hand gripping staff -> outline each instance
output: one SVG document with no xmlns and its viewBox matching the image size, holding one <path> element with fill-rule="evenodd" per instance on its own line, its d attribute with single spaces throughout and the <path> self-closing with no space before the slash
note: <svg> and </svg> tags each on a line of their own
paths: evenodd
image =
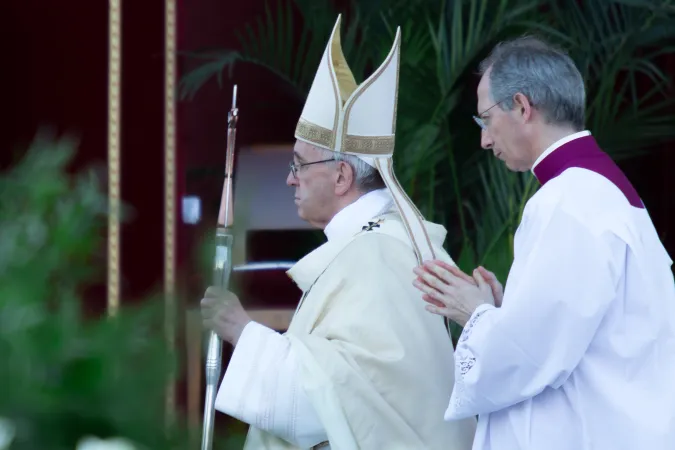
<svg viewBox="0 0 675 450">
<path fill-rule="evenodd" d="M 228 114 L 228 123 L 225 176 L 218 217 L 215 244 L 215 253 L 213 277 L 213 285 L 228 290 L 232 270 L 233 222 L 233 195 L 232 197 L 234 154 L 238 110 L 236 106 L 237 94 L 237 86 L 234 85 L 232 107 Z M 222 360 L 222 341 L 213 330 L 209 334 L 205 368 L 206 387 L 203 423 L 202 450 L 212 450 L 213 441 L 214 417 L 215 413 L 214 406 L 221 370 Z"/>
</svg>

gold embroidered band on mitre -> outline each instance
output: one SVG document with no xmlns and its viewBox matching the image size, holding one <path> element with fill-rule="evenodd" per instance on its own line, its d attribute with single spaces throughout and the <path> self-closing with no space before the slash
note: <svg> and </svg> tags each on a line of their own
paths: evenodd
<svg viewBox="0 0 675 450">
<path fill-rule="evenodd" d="M 395 143 L 395 136 L 360 136 L 346 135 L 343 140 L 341 151 L 347 153 L 356 153 L 364 155 L 387 156 L 393 154 Z M 295 136 L 301 139 L 315 144 L 333 151 L 335 144 L 335 137 L 333 131 L 302 119 L 300 119 L 296 127 Z"/>
<path fill-rule="evenodd" d="M 333 149 L 335 143 L 334 134 L 332 130 L 320 126 L 307 121 L 301 118 L 296 126 L 295 135 L 297 137 L 328 149 Z"/>
<path fill-rule="evenodd" d="M 390 155 L 393 153 L 395 144 L 395 136 L 367 136 L 369 137 L 348 135 L 343 139 L 342 151 L 348 153 L 355 153 L 367 155 Z"/>
</svg>

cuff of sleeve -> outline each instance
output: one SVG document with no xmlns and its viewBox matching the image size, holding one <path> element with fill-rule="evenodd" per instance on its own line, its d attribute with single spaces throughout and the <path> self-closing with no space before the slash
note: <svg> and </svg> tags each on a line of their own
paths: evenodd
<svg viewBox="0 0 675 450">
<path fill-rule="evenodd" d="M 466 323 L 460 336 L 460 342 L 461 342 L 467 339 L 470 333 L 471 329 L 481 315 L 489 311 L 498 309 L 494 305 L 488 304 L 482 304 L 476 308 L 470 316 Z"/>
<path fill-rule="evenodd" d="M 235 347 L 218 391 L 215 402 L 215 409 L 245 422 L 249 414 L 245 409 L 245 404 L 255 404 L 255 400 L 245 396 L 256 396 L 255 389 L 250 386 L 251 380 L 259 377 L 260 367 L 262 360 L 261 355 L 269 347 L 267 343 L 272 335 L 280 336 L 277 332 L 251 320 L 245 327 Z"/>
<path fill-rule="evenodd" d="M 476 317 L 486 311 L 495 309 L 497 308 L 493 305 L 486 303 L 484 303 L 477 307 L 474 311 L 469 319 L 469 322 Z"/>
<path fill-rule="evenodd" d="M 231 359 L 234 360 L 236 354 L 241 353 L 236 350 L 243 346 L 244 349 L 263 337 L 268 334 L 278 334 L 277 332 L 259 323 L 252 321 L 250 321 L 244 328 L 235 348 Z"/>
</svg>

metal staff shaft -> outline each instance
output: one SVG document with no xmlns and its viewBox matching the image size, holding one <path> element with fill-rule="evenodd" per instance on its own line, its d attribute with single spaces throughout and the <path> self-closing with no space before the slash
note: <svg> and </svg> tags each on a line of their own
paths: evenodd
<svg viewBox="0 0 675 450">
<path fill-rule="evenodd" d="M 234 161 L 234 153 L 238 112 L 236 105 L 237 93 L 237 85 L 234 86 L 232 108 L 228 115 L 228 127 L 225 178 L 222 193 L 215 240 L 215 252 L 213 278 L 213 285 L 225 290 L 229 288 L 230 276 L 233 269 L 232 258 L 233 236 L 232 230 L 233 220 L 232 180 Z M 206 387 L 203 424 L 202 450 L 211 450 L 213 443 L 213 434 L 215 415 L 214 405 L 217 392 L 217 386 L 220 378 L 222 365 L 222 341 L 213 330 L 209 332 L 205 369 Z"/>
</svg>

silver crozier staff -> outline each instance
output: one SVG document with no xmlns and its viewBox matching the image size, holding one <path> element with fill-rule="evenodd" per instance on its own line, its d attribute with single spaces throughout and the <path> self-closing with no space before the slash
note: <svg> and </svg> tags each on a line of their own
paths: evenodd
<svg viewBox="0 0 675 450">
<path fill-rule="evenodd" d="M 213 285 L 228 290 L 232 266 L 232 254 L 233 236 L 232 232 L 233 218 L 232 182 L 234 158 L 234 152 L 238 111 L 236 106 L 237 92 L 237 86 L 234 85 L 232 108 L 228 114 L 228 126 L 225 173 L 225 177 L 221 199 L 216 233 L 214 271 Z M 206 387 L 203 425 L 202 450 L 212 450 L 214 418 L 215 413 L 214 406 L 221 371 L 222 359 L 222 341 L 214 331 L 209 331 L 209 337 L 205 368 Z"/>
</svg>

